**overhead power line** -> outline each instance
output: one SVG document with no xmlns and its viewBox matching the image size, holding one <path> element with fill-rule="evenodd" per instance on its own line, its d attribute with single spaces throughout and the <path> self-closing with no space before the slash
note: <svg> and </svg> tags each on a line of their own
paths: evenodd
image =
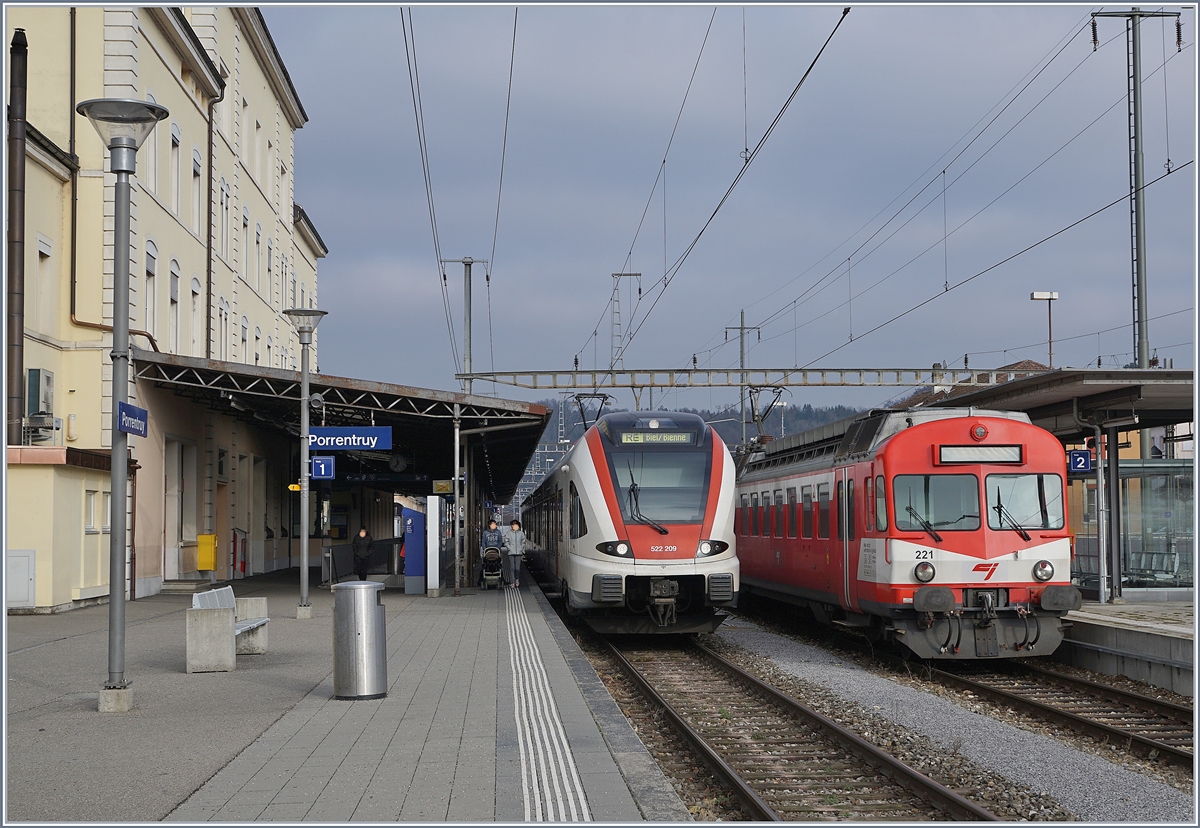
<svg viewBox="0 0 1200 828">
<path fill-rule="evenodd" d="M 683 252 L 664 275 L 662 282 L 650 307 L 627 338 L 621 350 L 621 356 L 653 311 L 669 286 L 705 232 L 729 198 L 779 123 L 798 93 L 813 70 L 850 10 L 847 6 L 827 38 L 805 72 L 741 167 L 726 191 L 717 204 L 712 213 Z"/>
<path fill-rule="evenodd" d="M 420 154 L 437 269 L 439 273 L 446 321 L 452 355 L 457 374 L 461 369 L 445 275 L 443 268 L 433 192 L 424 118 L 420 90 L 412 12 L 410 6 L 406 24 L 405 9 L 401 8 L 402 29 Z"/>
</svg>

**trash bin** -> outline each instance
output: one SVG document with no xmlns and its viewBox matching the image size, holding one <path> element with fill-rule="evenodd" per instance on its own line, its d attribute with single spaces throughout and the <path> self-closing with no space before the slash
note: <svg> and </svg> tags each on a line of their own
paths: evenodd
<svg viewBox="0 0 1200 828">
<path fill-rule="evenodd" d="M 334 649 L 334 698 L 345 700 L 360 700 L 381 698 L 387 695 L 386 654 L 386 628 L 385 609 L 381 602 L 383 583 L 369 581 L 352 581 L 334 585 L 333 637 Z"/>
</svg>

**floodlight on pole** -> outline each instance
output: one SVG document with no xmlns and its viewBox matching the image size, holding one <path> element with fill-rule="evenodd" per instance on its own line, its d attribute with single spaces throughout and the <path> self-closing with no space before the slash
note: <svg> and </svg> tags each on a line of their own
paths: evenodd
<svg viewBox="0 0 1200 828">
<path fill-rule="evenodd" d="M 296 618 L 311 618 L 311 605 L 309 601 L 309 525 L 309 495 L 310 483 L 309 452 L 309 349 L 315 329 L 327 312 L 310 308 L 293 308 L 283 311 L 289 318 L 297 332 L 301 348 L 301 390 L 300 405 L 301 413 L 300 492 L 301 496 L 300 511 L 301 528 L 300 543 L 300 596 Z"/>
<path fill-rule="evenodd" d="M 99 706 L 100 711 L 128 711 L 132 705 L 131 693 L 124 675 L 125 659 L 126 514 L 127 510 L 128 435 L 120 429 L 120 408 L 127 402 L 129 369 L 130 175 L 136 172 L 136 153 L 157 124 L 169 115 L 169 110 L 155 103 L 130 99 L 91 99 L 78 104 L 75 111 L 89 119 L 109 151 L 111 172 L 116 176 L 114 199 L 114 251 L 112 367 L 112 394 L 110 498 L 108 679 L 103 685 Z"/>
<path fill-rule="evenodd" d="M 1059 293 L 1052 291 L 1036 291 L 1030 293 L 1030 299 L 1036 301 L 1046 301 L 1048 310 L 1048 343 L 1049 363 L 1048 367 L 1053 368 L 1053 347 L 1052 324 L 1052 302 L 1059 298 Z"/>
</svg>

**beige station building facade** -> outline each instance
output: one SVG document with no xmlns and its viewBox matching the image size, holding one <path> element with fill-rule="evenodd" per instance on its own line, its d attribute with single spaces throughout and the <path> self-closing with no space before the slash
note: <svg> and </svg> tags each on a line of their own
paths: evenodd
<svg viewBox="0 0 1200 828">
<path fill-rule="evenodd" d="M 75 104 L 94 97 L 152 100 L 170 111 L 140 150 L 131 190 L 130 321 L 135 378 L 140 358 L 296 377 L 301 349 L 285 308 L 317 306 L 319 261 L 328 252 L 308 214 L 294 202 L 295 136 L 308 117 L 260 12 L 255 7 L 134 8 L 7 6 L 5 48 L 22 28 L 28 41 L 24 328 L 25 414 L 32 415 L 21 445 L 7 446 L 6 535 L 9 611 L 59 611 L 108 599 L 111 400 L 114 175 L 107 171 L 107 149 Z M 228 578 L 298 565 L 298 496 L 290 496 L 286 486 L 295 480 L 297 442 L 277 428 L 258 427 L 235 410 L 131 378 L 127 399 L 150 413 L 147 438 L 132 437 L 127 582 L 129 597 L 148 596 L 181 579 Z M 197 544 L 201 535 L 217 536 L 217 565 L 212 575 L 198 571 Z M 391 536 L 391 498 L 372 513 L 365 502 L 361 518 L 381 536 Z M 319 334 L 314 337 L 311 365 L 319 365 Z"/>
</svg>

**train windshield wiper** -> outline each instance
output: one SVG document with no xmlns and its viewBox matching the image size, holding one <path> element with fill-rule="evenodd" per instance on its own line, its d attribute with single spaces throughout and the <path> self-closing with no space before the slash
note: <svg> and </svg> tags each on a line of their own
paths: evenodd
<svg viewBox="0 0 1200 828">
<path fill-rule="evenodd" d="M 1002 528 L 1005 518 L 1011 524 L 1011 528 L 1019 534 L 1023 540 L 1030 541 L 1031 537 L 1028 533 L 1002 504 L 1000 488 L 997 488 L 997 505 L 993 507 L 996 511 L 998 516 L 998 522 Z"/>
<path fill-rule="evenodd" d="M 909 504 L 907 511 L 920 525 L 925 531 L 931 535 L 936 542 L 942 542 L 943 540 L 939 533 L 934 528 L 932 524 L 928 521 Z"/>
<path fill-rule="evenodd" d="M 641 514 L 639 505 L 640 487 L 634 478 L 631 464 L 628 464 L 631 480 L 628 490 L 628 502 L 631 519 L 637 522 L 650 526 L 663 535 L 669 534 L 669 530 L 657 522 Z"/>
</svg>

